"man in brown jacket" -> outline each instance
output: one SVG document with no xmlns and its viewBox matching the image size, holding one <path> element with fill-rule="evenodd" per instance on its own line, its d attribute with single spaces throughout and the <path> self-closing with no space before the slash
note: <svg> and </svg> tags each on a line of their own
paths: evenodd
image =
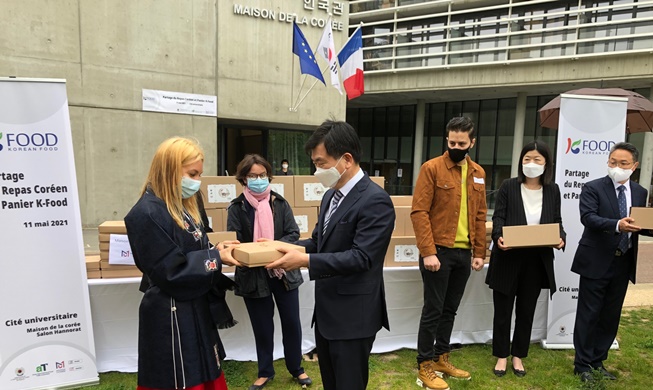
<svg viewBox="0 0 653 390">
<path fill-rule="evenodd" d="M 483 268 L 486 248 L 485 243 L 485 226 L 487 209 L 485 195 L 485 173 L 482 167 L 474 162 L 466 155 L 476 142 L 474 124 L 469 118 L 459 117 L 453 119 L 446 125 L 448 150 L 442 156 L 431 159 L 422 165 L 414 191 L 411 217 L 420 254 L 419 265 L 423 280 L 424 300 L 417 340 L 418 384 L 430 389 L 447 389 L 448 385 L 440 377 L 447 376 L 453 378 L 469 380 L 471 376 L 469 372 L 457 368 L 449 362 L 450 342 L 455 316 L 470 274 L 470 267 L 477 271 Z"/>
</svg>

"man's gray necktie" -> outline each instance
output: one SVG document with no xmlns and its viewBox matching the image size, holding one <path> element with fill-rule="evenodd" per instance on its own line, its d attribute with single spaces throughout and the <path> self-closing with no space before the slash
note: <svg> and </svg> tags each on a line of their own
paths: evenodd
<svg viewBox="0 0 653 390">
<path fill-rule="evenodd" d="M 323 229 L 323 236 L 326 232 L 326 230 L 328 226 L 328 224 L 332 216 L 337 208 L 339 204 L 340 199 L 344 196 L 343 195 L 338 189 L 334 194 L 332 199 L 331 206 L 330 210 L 328 211 L 328 215 L 325 217 Z"/>
</svg>

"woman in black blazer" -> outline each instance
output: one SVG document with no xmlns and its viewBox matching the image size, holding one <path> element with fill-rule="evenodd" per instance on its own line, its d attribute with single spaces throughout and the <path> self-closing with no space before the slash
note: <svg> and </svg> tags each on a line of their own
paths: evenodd
<svg viewBox="0 0 653 390">
<path fill-rule="evenodd" d="M 556 289 L 553 262 L 554 258 L 553 247 L 509 248 L 504 245 L 502 229 L 506 226 L 558 223 L 560 227 L 560 243 L 554 248 L 561 249 L 565 246 L 566 235 L 563 228 L 560 209 L 561 203 L 560 189 L 552 182 L 553 170 L 550 150 L 547 145 L 540 141 L 535 141 L 525 145 L 520 154 L 518 177 L 509 179 L 503 182 L 498 192 L 493 218 L 493 229 L 492 233 L 493 247 L 486 282 L 493 291 L 494 310 L 493 333 L 493 355 L 498 358 L 494 371 L 497 376 L 505 375 L 508 355 L 512 355 L 512 369 L 516 376 L 523 377 L 526 373 L 522 361 L 528 354 L 533 320 L 536 305 L 541 289 L 549 287 L 552 296 Z M 515 327 L 511 348 L 510 341 L 510 332 L 513 307 L 515 308 Z"/>
</svg>

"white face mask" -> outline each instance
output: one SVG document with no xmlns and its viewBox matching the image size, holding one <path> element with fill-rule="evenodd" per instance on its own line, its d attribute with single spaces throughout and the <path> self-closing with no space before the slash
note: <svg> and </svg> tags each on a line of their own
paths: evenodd
<svg viewBox="0 0 653 390">
<path fill-rule="evenodd" d="M 608 174 L 611 179 L 612 179 L 616 182 L 621 182 L 629 179 L 633 172 L 633 170 L 629 169 L 624 169 L 617 167 L 608 167 Z"/>
<path fill-rule="evenodd" d="M 285 169 L 287 169 L 288 168 L 288 164 L 282 164 L 282 168 Z"/>
<path fill-rule="evenodd" d="M 522 170 L 525 176 L 529 178 L 536 178 L 540 176 L 544 173 L 545 167 L 546 166 L 535 163 L 529 163 L 522 166 Z"/>
<path fill-rule="evenodd" d="M 337 169 L 336 167 L 339 163 L 342 158 L 341 156 L 337 163 L 332 167 L 328 169 L 316 168 L 314 175 L 320 182 L 324 187 L 331 188 L 336 185 L 342 175 Z"/>
</svg>

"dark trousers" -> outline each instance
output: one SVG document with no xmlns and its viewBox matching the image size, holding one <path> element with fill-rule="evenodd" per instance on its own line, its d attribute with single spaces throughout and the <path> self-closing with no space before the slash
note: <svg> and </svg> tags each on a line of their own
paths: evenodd
<svg viewBox="0 0 653 390">
<path fill-rule="evenodd" d="M 369 374 L 369 357 L 376 335 L 367 338 L 344 340 L 327 340 L 322 336 L 316 322 L 315 327 L 315 335 L 319 366 L 324 390 L 364 390 L 367 386 Z"/>
<path fill-rule="evenodd" d="M 513 293 L 507 294 L 493 290 L 494 311 L 493 328 L 493 356 L 500 358 L 506 358 L 510 355 L 521 358 L 527 357 L 530 343 L 533 320 L 538 298 L 541 292 L 542 278 L 546 278 L 546 272 L 542 263 L 539 259 L 533 260 L 525 258 L 523 266 L 518 276 L 516 289 Z M 515 309 L 515 323 L 512 344 L 512 349 L 510 343 L 510 333 L 513 308 Z"/>
<path fill-rule="evenodd" d="M 574 338 L 575 356 L 574 365 L 577 372 L 589 371 L 593 368 L 599 368 L 603 366 L 603 362 L 607 359 L 609 349 L 616 337 L 623 304 L 628 285 L 630 271 L 633 264 L 633 250 L 631 249 L 623 256 L 615 257 L 609 269 L 601 279 L 591 279 L 581 276 L 580 279 L 577 308 L 574 330 Z"/>
<path fill-rule="evenodd" d="M 424 302 L 419 327 L 417 343 L 418 354 L 417 358 L 418 364 L 424 361 L 433 359 L 434 357 L 451 351 L 450 340 L 456 313 L 463 295 L 471 270 L 471 251 L 467 249 L 448 248 L 437 246 L 437 256 L 441 264 L 439 271 L 433 272 L 426 270 L 424 266 L 423 258 L 419 258 L 419 265 L 423 281 L 423 288 Z"/>
<path fill-rule="evenodd" d="M 274 326 L 273 319 L 275 301 L 280 316 L 282 331 L 285 362 L 289 372 L 294 378 L 305 372 L 301 365 L 302 353 L 301 348 L 302 336 L 299 310 L 298 289 L 287 291 L 282 280 L 277 278 L 267 278 L 272 295 L 261 298 L 244 298 L 254 333 L 258 364 L 258 377 L 271 377 L 275 375 L 273 364 L 274 336 Z"/>
</svg>

